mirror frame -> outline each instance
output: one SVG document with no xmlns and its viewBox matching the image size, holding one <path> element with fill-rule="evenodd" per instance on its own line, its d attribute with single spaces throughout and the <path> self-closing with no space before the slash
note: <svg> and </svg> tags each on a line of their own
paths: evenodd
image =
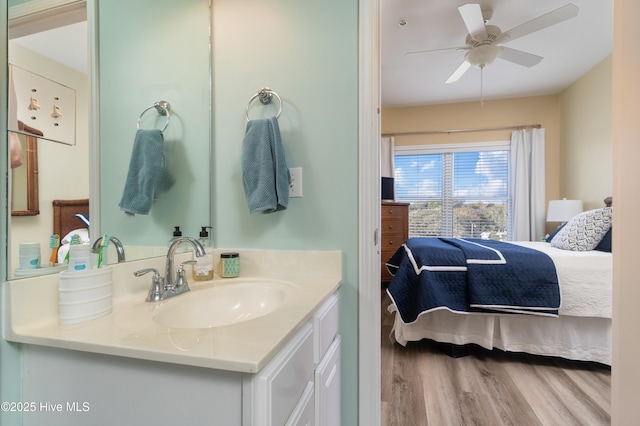
<svg viewBox="0 0 640 426">
<path fill-rule="evenodd" d="M 26 142 L 27 192 L 27 210 L 11 210 L 11 216 L 34 216 L 39 215 L 39 197 L 38 174 L 38 157 L 37 152 L 38 138 L 34 136 L 22 133 L 25 136 Z"/>
</svg>

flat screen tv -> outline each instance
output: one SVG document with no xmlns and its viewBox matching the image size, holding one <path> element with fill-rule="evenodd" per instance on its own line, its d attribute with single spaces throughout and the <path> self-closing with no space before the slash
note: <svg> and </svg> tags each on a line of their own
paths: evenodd
<svg viewBox="0 0 640 426">
<path fill-rule="evenodd" d="M 382 177 L 381 184 L 381 199 L 387 201 L 395 201 L 394 186 L 394 178 L 388 177 Z"/>
</svg>

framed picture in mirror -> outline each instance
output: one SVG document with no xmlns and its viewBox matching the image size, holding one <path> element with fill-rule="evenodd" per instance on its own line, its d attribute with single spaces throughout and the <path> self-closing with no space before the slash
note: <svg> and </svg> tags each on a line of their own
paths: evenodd
<svg viewBox="0 0 640 426">
<path fill-rule="evenodd" d="M 38 166 L 38 153 L 37 149 L 38 138 L 31 135 L 9 132 L 8 140 L 10 144 L 11 168 L 10 178 L 11 186 L 11 216 L 34 216 L 40 214 L 39 207 Z"/>
</svg>

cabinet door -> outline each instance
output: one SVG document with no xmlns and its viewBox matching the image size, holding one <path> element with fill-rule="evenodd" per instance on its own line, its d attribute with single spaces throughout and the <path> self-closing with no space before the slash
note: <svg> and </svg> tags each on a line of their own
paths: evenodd
<svg viewBox="0 0 640 426">
<path fill-rule="evenodd" d="M 314 382 L 308 382 L 307 386 L 298 404 L 294 409 L 292 414 L 285 426 L 315 426 L 315 409 L 314 386 Z"/>
<path fill-rule="evenodd" d="M 340 402 L 341 398 L 340 367 L 340 361 L 341 339 L 339 334 L 327 351 L 317 368 L 315 373 L 316 401 L 316 426 L 336 426 L 340 425 L 341 419 L 341 409 Z"/>
<path fill-rule="evenodd" d="M 313 378 L 313 329 L 311 324 L 307 323 L 302 328 L 268 364 L 252 380 L 251 391 L 247 392 L 252 399 L 245 404 L 251 421 L 247 420 L 242 424 L 256 426 L 270 426 L 283 425 L 290 416 L 294 408 L 298 403 L 308 383 Z"/>
</svg>

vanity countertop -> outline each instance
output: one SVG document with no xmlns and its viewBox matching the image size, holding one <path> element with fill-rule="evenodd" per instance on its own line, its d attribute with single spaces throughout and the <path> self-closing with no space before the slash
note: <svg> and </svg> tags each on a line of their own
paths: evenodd
<svg viewBox="0 0 640 426">
<path fill-rule="evenodd" d="M 190 281 L 191 294 L 213 286 L 231 285 L 235 282 L 249 278 L 258 278 L 287 281 L 296 285 L 297 289 L 292 299 L 281 308 L 262 317 L 232 325 L 211 328 L 181 329 L 162 327 L 150 320 L 154 310 L 163 304 L 178 301 L 183 295 L 169 299 L 165 302 L 144 302 L 150 283 L 150 274 L 135 278 L 133 271 L 150 267 L 164 270 L 164 257 L 112 265 L 113 297 L 113 312 L 107 316 L 79 324 L 61 325 L 58 320 L 58 275 L 36 277 L 7 282 L 4 286 L 5 314 L 5 339 L 9 341 L 141 359 L 256 374 L 311 316 L 314 310 L 340 287 L 342 270 L 342 252 L 335 251 L 234 250 L 241 254 L 241 276 L 237 278 L 219 278 L 206 282 Z M 216 250 L 213 257 L 218 260 L 220 250 Z"/>
</svg>

